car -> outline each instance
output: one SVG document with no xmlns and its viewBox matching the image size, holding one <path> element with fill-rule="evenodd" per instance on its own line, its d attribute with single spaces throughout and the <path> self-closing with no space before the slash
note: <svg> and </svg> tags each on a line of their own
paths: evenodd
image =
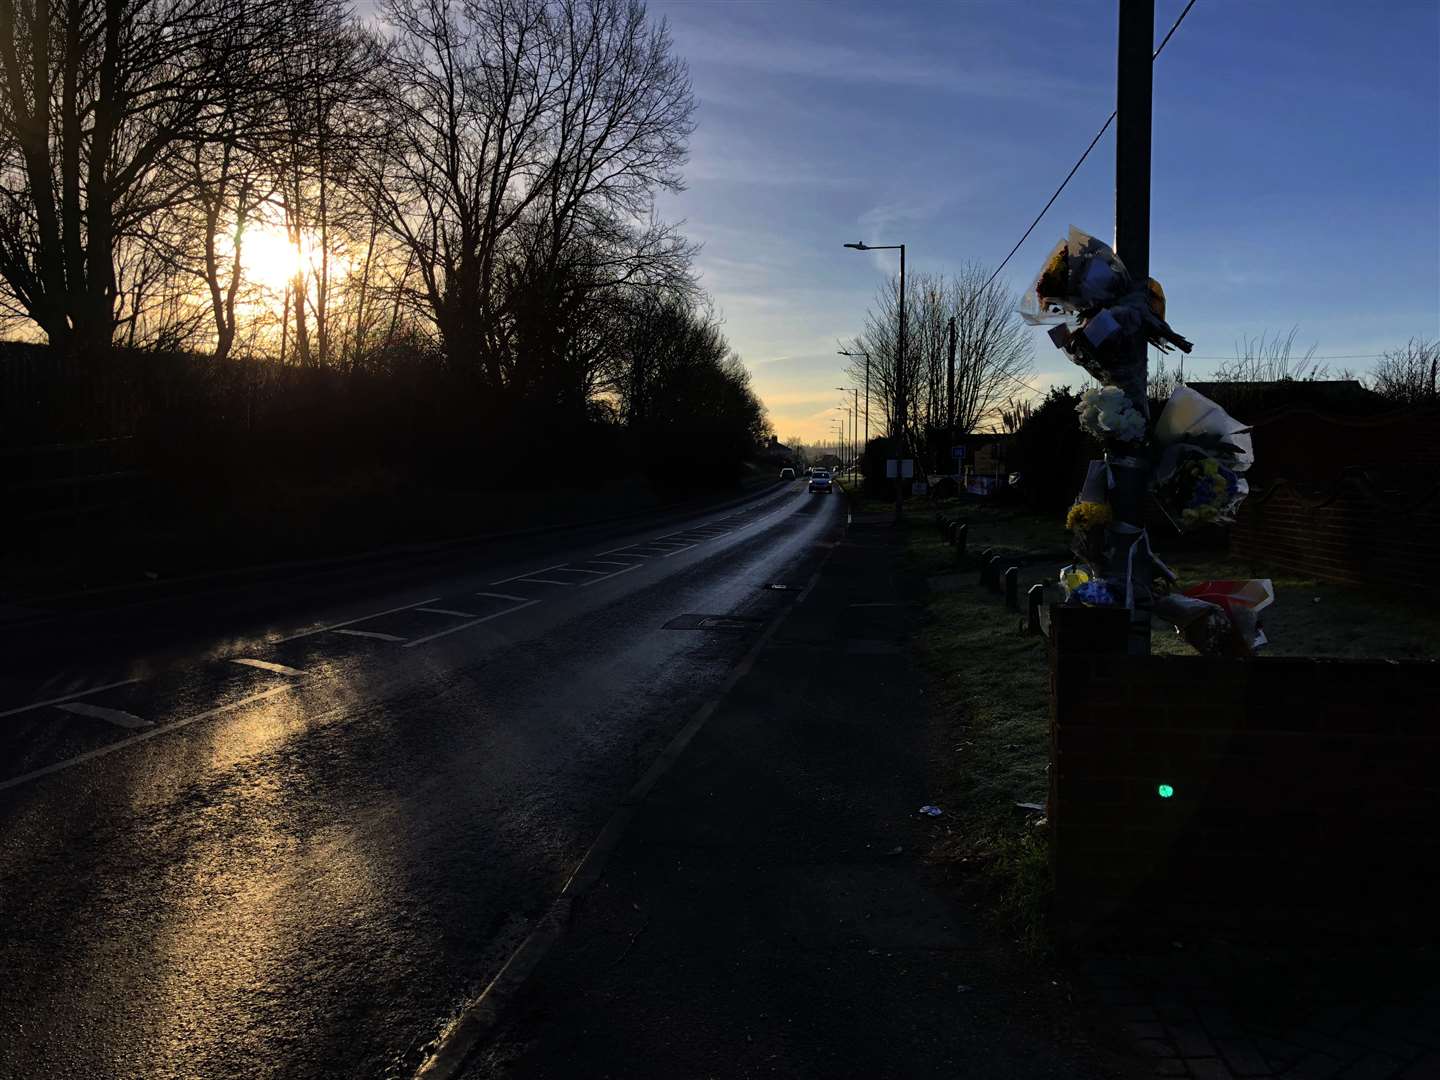
<svg viewBox="0 0 1440 1080">
<path fill-rule="evenodd" d="M 796 474 L 794 468 L 790 467 L 783 467 L 780 472 L 780 480 L 792 480 L 796 478 Z"/>
<path fill-rule="evenodd" d="M 811 472 L 808 491 L 812 493 L 832 493 L 832 480 L 831 475 L 827 470 L 816 469 Z"/>
</svg>

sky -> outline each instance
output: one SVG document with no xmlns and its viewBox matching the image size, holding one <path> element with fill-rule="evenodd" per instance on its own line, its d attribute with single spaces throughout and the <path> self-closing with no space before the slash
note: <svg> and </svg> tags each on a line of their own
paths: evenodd
<svg viewBox="0 0 1440 1080">
<path fill-rule="evenodd" d="M 1023 233 L 1114 107 L 1116 0 L 648 0 L 651 15 L 667 20 L 678 52 L 689 64 L 698 105 L 684 192 L 661 197 L 658 211 L 703 245 L 697 266 L 781 438 L 825 439 L 845 382 L 837 343 L 859 332 L 875 290 L 896 270 L 895 253 L 846 251 L 842 243 L 907 244 L 907 272 L 950 272 L 971 259 L 995 268 Z M 1296 346 L 1363 373 L 1375 355 L 1415 337 L 1440 338 L 1440 4 L 1435 0 L 1198 0 L 1154 67 L 1151 272 L 1167 292 L 1169 323 L 1196 344 L 1185 374 L 1201 378 L 1249 339 L 1297 327 Z M 1048 251 L 1072 224 L 1109 242 L 1113 239 L 1113 127 L 1001 275 L 1016 293 L 1031 281 Z M 1036 329 L 1033 387 L 1078 383 L 1085 377 Z M 1184 9 L 1184 0 L 1156 0 L 1156 42 Z"/>
</svg>

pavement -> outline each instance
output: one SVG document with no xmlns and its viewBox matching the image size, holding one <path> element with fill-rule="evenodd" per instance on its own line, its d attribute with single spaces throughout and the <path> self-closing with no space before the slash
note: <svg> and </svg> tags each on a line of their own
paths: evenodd
<svg viewBox="0 0 1440 1080">
<path fill-rule="evenodd" d="M 921 586 L 898 571 L 900 539 L 879 521 L 856 523 L 823 554 L 819 575 L 637 810 L 595 883 L 574 901 L 568 927 L 503 1011 L 498 1028 L 467 1061 L 466 1079 L 568 1077 L 1099 1077 L 1125 1074 L 1129 1066 L 1095 1045 L 1055 988 L 986 935 L 976 905 L 923 858 L 935 820 L 917 813 L 933 796 L 923 682 L 906 642 L 921 615 Z"/>
</svg>

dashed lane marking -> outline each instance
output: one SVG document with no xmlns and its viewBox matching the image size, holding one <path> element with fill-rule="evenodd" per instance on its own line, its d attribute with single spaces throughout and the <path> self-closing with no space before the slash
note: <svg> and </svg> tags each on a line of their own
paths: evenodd
<svg viewBox="0 0 1440 1080">
<path fill-rule="evenodd" d="M 438 602 L 441 597 L 433 597 L 427 599 L 385 610 L 360 616 L 355 618 L 305 631 L 278 639 L 273 643 L 278 644 L 330 631 L 337 631 L 341 628 L 360 622 L 386 615 Z"/>
<path fill-rule="evenodd" d="M 568 586 L 576 584 L 577 582 L 529 576 L 517 579 L 518 580 L 527 582 L 548 584 L 560 586 Z"/>
<path fill-rule="evenodd" d="M 478 592 L 473 595 L 515 601 L 513 602 L 522 603 L 528 602 L 529 598 L 510 594 L 506 594 L 491 592 Z"/>
<path fill-rule="evenodd" d="M 201 713 L 161 726 L 151 728 L 135 735 L 56 763 L 0 782 L 0 791 L 19 786 L 34 780 L 110 754 L 155 737 L 272 696 L 290 691 L 295 684 L 285 683 Z"/>
<path fill-rule="evenodd" d="M 590 575 L 604 575 L 609 572 L 601 571 L 585 570 L 572 567 L 567 565 L 567 566 L 560 568 L 560 572 L 571 573 L 578 573 Z"/>
<path fill-rule="evenodd" d="M 474 626 L 502 616 L 511 614 L 527 607 L 540 603 L 540 600 L 531 600 L 519 604 L 514 607 L 498 612 L 416 639 L 405 644 L 402 648 L 412 648 L 444 636 L 462 631 Z"/>
<path fill-rule="evenodd" d="M 230 662 L 288 676 L 304 676 L 306 672 L 286 665 L 252 658 L 231 658 Z"/>
<path fill-rule="evenodd" d="M 422 607 L 414 610 L 425 613 L 466 618 L 475 618 L 474 613 L 461 611 L 452 609 L 427 607 Z"/>
<path fill-rule="evenodd" d="M 72 700 L 72 699 L 131 684 L 140 681 L 137 677 L 127 679 L 88 688 L 30 704 L 13 708 L 0 712 L 0 717 L 4 717 Z"/>
<path fill-rule="evenodd" d="M 339 629 L 334 632 L 344 635 L 393 642 L 406 642 L 406 638 L 399 636 L 380 632 L 352 629 Z"/>
<path fill-rule="evenodd" d="M 125 711 L 78 702 L 72 702 L 55 706 L 59 709 L 73 714 L 101 720 L 119 727 L 132 730 L 150 728 L 154 726 L 153 721 L 149 721 Z"/>
</svg>

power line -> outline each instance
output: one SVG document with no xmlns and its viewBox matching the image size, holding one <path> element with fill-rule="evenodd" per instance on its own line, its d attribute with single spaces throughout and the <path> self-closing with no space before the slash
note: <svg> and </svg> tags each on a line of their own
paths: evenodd
<svg viewBox="0 0 1440 1080">
<path fill-rule="evenodd" d="M 1037 216 L 987 281 L 986 288 L 992 283 L 1040 222 L 1117 117 L 1117 112 L 1113 109 L 1110 115 L 1072 168 Z M 1152 55 L 1152 63 L 1160 55 L 1164 48 L 1194 5 L 1196 0 L 1189 1 Z"/>
</svg>

